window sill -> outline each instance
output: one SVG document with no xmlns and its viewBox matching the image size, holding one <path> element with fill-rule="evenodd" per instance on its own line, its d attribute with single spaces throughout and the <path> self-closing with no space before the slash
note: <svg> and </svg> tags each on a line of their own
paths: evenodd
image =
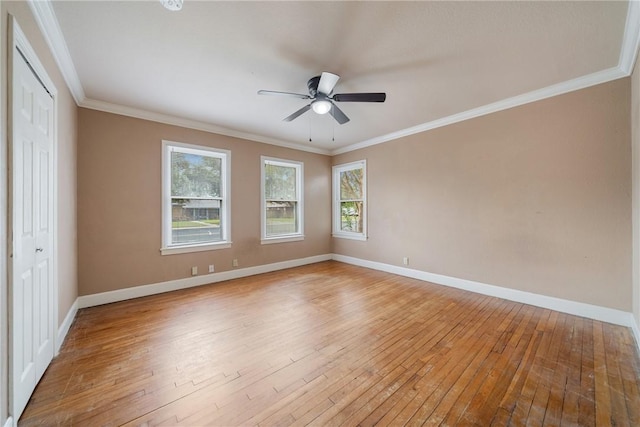
<svg viewBox="0 0 640 427">
<path fill-rule="evenodd" d="M 226 249 L 231 247 L 231 242 L 219 242 L 221 243 L 206 244 L 200 245 L 178 246 L 162 248 L 160 249 L 161 255 L 168 255 L 188 253 L 195 252 L 208 251 L 213 250 Z"/>
<path fill-rule="evenodd" d="M 336 238 L 340 238 L 354 240 L 365 241 L 369 238 L 366 235 L 353 233 L 354 234 L 348 233 L 334 233 L 333 232 L 332 237 Z"/>
<path fill-rule="evenodd" d="M 269 244 L 284 243 L 291 242 L 300 241 L 304 240 L 304 235 L 298 235 L 294 236 L 288 236 L 278 237 L 262 238 L 261 240 L 261 244 Z"/>
</svg>

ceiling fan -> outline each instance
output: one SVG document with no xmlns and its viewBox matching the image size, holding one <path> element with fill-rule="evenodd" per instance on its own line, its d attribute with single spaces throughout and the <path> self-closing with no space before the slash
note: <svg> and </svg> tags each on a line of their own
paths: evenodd
<svg viewBox="0 0 640 427">
<path fill-rule="evenodd" d="M 272 95 L 293 97 L 311 100 L 309 104 L 303 107 L 282 120 L 289 122 L 311 109 L 318 114 L 324 114 L 328 113 L 340 124 L 346 124 L 350 119 L 333 102 L 384 102 L 386 98 L 386 93 L 357 93 L 331 94 L 340 77 L 338 75 L 327 72 L 323 72 L 320 76 L 313 77 L 307 83 L 309 91 L 309 95 L 285 92 L 263 90 L 259 90 L 257 94 L 264 95 Z"/>
</svg>

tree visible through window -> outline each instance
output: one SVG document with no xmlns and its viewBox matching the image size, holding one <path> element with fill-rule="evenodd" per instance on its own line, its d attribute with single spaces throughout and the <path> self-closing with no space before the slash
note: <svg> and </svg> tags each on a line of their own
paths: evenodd
<svg viewBox="0 0 640 427">
<path fill-rule="evenodd" d="M 165 194 L 164 223 L 163 244 L 164 248 L 214 244 L 228 240 L 227 234 L 226 197 L 226 163 L 228 156 L 224 151 L 178 144 L 165 143 Z"/>
<path fill-rule="evenodd" d="M 222 158 L 186 153 L 173 150 L 171 154 L 171 178 L 172 244 L 213 242 L 222 240 L 220 211 L 222 203 L 221 181 L 222 167 Z"/>
<path fill-rule="evenodd" d="M 340 230 L 359 233 L 362 233 L 363 227 L 363 204 L 364 200 L 362 191 L 363 187 L 363 169 L 359 168 L 340 172 L 340 203 L 341 221 Z"/>
<path fill-rule="evenodd" d="M 262 157 L 263 201 L 263 239 L 298 236 L 302 235 L 302 163 L 286 161 Z"/>
<path fill-rule="evenodd" d="M 334 185 L 334 235 L 338 237 L 365 238 L 366 220 L 365 211 L 366 207 L 365 182 L 366 177 L 365 172 L 365 161 L 360 161 L 344 165 L 335 166 L 333 175 Z"/>
</svg>

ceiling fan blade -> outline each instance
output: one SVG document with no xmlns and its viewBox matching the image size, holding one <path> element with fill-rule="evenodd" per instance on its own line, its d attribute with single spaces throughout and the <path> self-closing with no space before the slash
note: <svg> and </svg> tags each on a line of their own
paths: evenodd
<svg viewBox="0 0 640 427">
<path fill-rule="evenodd" d="M 347 93 L 343 94 L 337 94 L 332 97 L 333 100 L 339 102 L 384 102 L 386 99 L 386 93 Z"/>
<path fill-rule="evenodd" d="M 295 119 L 304 113 L 311 109 L 311 104 L 308 104 L 295 112 L 289 116 L 283 119 L 283 121 L 289 122 Z"/>
<path fill-rule="evenodd" d="M 327 72 L 322 72 L 318 86 L 317 91 L 326 95 L 331 94 L 340 77 L 337 75 Z"/>
<path fill-rule="evenodd" d="M 332 102 L 332 106 L 330 110 L 329 109 L 329 114 L 341 125 L 346 123 L 350 121 L 350 120 L 341 109 L 340 109 L 333 103 Z"/>
<path fill-rule="evenodd" d="M 284 92 L 275 91 L 263 90 L 259 90 L 257 93 L 260 95 L 272 95 L 281 96 L 294 97 L 304 99 L 310 99 L 312 98 L 308 95 L 294 93 Z"/>
</svg>

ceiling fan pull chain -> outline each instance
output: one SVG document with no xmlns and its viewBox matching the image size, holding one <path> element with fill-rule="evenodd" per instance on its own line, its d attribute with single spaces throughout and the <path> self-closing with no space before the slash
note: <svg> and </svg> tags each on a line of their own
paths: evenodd
<svg viewBox="0 0 640 427">
<path fill-rule="evenodd" d="M 332 142 L 335 142 L 335 120 L 332 120 Z M 335 111 L 334 107 L 336 106 L 332 103 L 332 109 Z"/>
</svg>

